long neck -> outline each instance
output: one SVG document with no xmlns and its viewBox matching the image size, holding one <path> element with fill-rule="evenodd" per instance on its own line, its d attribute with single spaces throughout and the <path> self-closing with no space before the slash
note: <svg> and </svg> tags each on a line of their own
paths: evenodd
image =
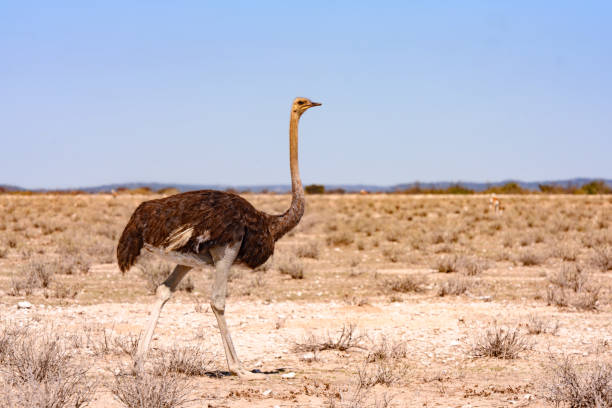
<svg viewBox="0 0 612 408">
<path fill-rule="evenodd" d="M 298 224 L 304 212 L 305 204 L 304 192 L 299 172 L 298 159 L 298 129 L 299 115 L 292 111 L 291 115 L 289 132 L 290 136 L 289 144 L 290 146 L 290 165 L 292 188 L 292 197 L 291 204 L 288 210 L 281 215 L 274 217 L 270 227 L 275 241 L 279 239 Z"/>
</svg>

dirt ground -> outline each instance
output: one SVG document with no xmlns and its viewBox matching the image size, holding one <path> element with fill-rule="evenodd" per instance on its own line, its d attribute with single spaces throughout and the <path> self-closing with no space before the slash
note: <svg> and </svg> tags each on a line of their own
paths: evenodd
<svg viewBox="0 0 612 408">
<path fill-rule="evenodd" d="M 238 354 L 247 368 L 268 374 L 266 380 L 246 382 L 227 374 L 224 354 L 215 319 L 208 305 L 211 270 L 192 270 L 188 281 L 164 307 L 152 344 L 150 368 L 173 350 L 202 350 L 207 368 L 196 375 L 182 373 L 176 379 L 185 385 L 190 407 L 534 407 L 555 406 L 550 399 L 560 360 L 569 359 L 582 373 L 599 363 L 612 363 L 612 198 L 608 196 L 529 195 L 500 197 L 504 212 L 497 213 L 488 206 L 488 196 L 362 195 L 307 196 L 307 211 L 299 227 L 277 243 L 274 257 L 256 271 L 236 268 L 231 277 L 226 316 Z M 72 364 L 87 368 L 86 377 L 97 382 L 91 407 L 124 407 L 113 394 L 116 378 L 129 370 L 134 343 L 143 329 L 154 297 L 151 291 L 170 266 L 148 258 L 124 275 L 120 273 L 114 260 L 115 243 L 132 210 L 142 201 L 158 196 L 111 195 L 0 195 L 0 280 L 1 354 L 14 353 L 5 341 L 16 328 L 27 327 L 26 336 L 60 338 Z M 273 213 L 282 212 L 291 199 L 285 195 L 245 195 L 257 208 Z M 514 335 L 510 347 L 517 355 L 483 356 L 482 350 L 493 350 L 495 336 Z M 0 357 L 1 374 L 10 380 L 10 359 Z M 3 391 L 19 396 L 18 381 Z M 25 300 L 31 307 L 18 307 Z"/>
</svg>

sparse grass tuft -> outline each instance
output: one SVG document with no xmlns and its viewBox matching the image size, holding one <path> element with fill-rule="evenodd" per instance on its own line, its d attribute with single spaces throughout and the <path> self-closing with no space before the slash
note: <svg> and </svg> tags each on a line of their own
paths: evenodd
<svg viewBox="0 0 612 408">
<path fill-rule="evenodd" d="M 528 334 L 535 335 L 543 334 L 545 333 L 556 334 L 559 328 L 559 321 L 550 321 L 537 315 L 533 314 L 528 317 L 528 319 L 525 324 Z"/>
<path fill-rule="evenodd" d="M 299 257 L 305 258 L 318 259 L 320 254 L 320 250 L 319 245 L 316 241 L 312 241 L 308 243 L 301 245 L 296 248 L 296 255 Z"/>
<path fill-rule="evenodd" d="M 474 357 L 491 357 L 503 359 L 516 359 L 520 353 L 531 348 L 530 344 L 520 333 L 517 329 L 507 329 L 495 327 L 485 331 L 481 336 L 474 341 L 470 353 Z"/>
<path fill-rule="evenodd" d="M 596 248 L 595 247 L 595 251 L 591 258 L 591 263 L 600 271 L 604 272 L 612 270 L 612 247 L 608 246 L 604 246 Z"/>
<path fill-rule="evenodd" d="M 413 276 L 407 275 L 405 276 L 397 277 L 384 280 L 381 282 L 381 286 L 384 290 L 389 291 L 401 293 L 421 292 L 425 289 L 424 287 L 426 284 L 426 279 L 421 276 Z"/>
<path fill-rule="evenodd" d="M 518 257 L 518 261 L 524 266 L 535 266 L 540 265 L 545 262 L 544 256 L 534 251 L 526 250 L 521 253 Z"/>
<path fill-rule="evenodd" d="M 303 263 L 296 259 L 286 259 L 278 263 L 278 269 L 281 274 L 288 275 L 293 279 L 304 279 L 304 267 Z"/>
<path fill-rule="evenodd" d="M 165 373 L 174 373 L 183 374 L 189 376 L 202 376 L 211 371 L 214 362 L 214 358 L 205 352 L 201 347 L 195 346 L 188 346 L 184 347 L 174 346 L 168 349 L 161 350 L 157 353 L 154 367 L 154 373 L 161 375 Z"/>
<path fill-rule="evenodd" d="M 579 368 L 570 358 L 566 357 L 559 361 L 553 360 L 553 365 L 551 369 L 551 378 L 546 380 L 548 383 L 544 385 L 544 394 L 546 399 L 558 406 L 566 406 L 572 408 L 602 408 L 612 406 L 612 365 L 608 363 L 593 363 L 589 366 L 584 368 Z"/>
<path fill-rule="evenodd" d="M 438 284 L 437 295 L 443 297 L 449 295 L 458 296 L 463 294 L 467 292 L 469 288 L 473 287 L 475 282 L 470 278 L 463 276 L 454 276 Z"/>
<path fill-rule="evenodd" d="M 176 408 L 185 406 L 189 401 L 190 382 L 183 377 L 170 372 L 153 374 L 143 371 L 128 373 L 118 373 L 114 375 L 114 382 L 110 385 L 110 390 L 114 397 L 127 408 Z"/>
<path fill-rule="evenodd" d="M 449 273 L 457 271 L 457 256 L 451 255 L 446 255 L 439 258 L 437 258 L 432 267 L 439 272 L 444 273 Z"/>
<path fill-rule="evenodd" d="M 333 350 L 346 351 L 352 348 L 364 348 L 362 344 L 365 336 L 357 331 L 355 324 L 351 323 L 347 324 L 344 324 L 335 336 L 332 336 L 329 332 L 324 336 L 311 335 L 307 337 L 301 342 L 296 342 L 293 348 L 293 352 L 316 352 L 326 350 Z"/>
</svg>

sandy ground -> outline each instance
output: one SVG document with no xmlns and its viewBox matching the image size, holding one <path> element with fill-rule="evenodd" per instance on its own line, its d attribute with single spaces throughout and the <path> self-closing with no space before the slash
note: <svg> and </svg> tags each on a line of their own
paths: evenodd
<svg viewBox="0 0 612 408">
<path fill-rule="evenodd" d="M 544 397 L 553 380 L 555 363 L 570 357 L 580 369 L 591 367 L 598 362 L 612 362 L 612 275 L 596 258 L 611 255 L 612 200 L 606 197 L 504 196 L 505 214 L 491 214 L 485 197 L 378 196 L 325 196 L 309 197 L 307 212 L 299 227 L 277 243 L 275 255 L 268 266 L 256 272 L 237 269 L 230 282 L 226 316 L 238 354 L 247 369 L 267 373 L 266 380 L 245 382 L 224 372 L 227 368 L 216 321 L 209 307 L 210 271 L 193 270 L 189 275 L 192 290 L 177 292 L 164 308 L 153 340 L 148 367 L 155 364 L 157 356 L 173 348 L 198 347 L 211 359 L 205 374 L 180 378 L 188 383 L 189 407 L 523 407 L 553 406 Z M 99 382 L 91 407 L 124 407 L 111 393 L 115 374 L 129 371 L 133 360 L 118 344 L 128 345 L 143 332 L 153 300 L 148 277 L 136 268 L 122 275 L 113 260 L 116 240 L 132 210 L 148 196 L 0 196 L 0 333 L 16 325 L 30 328 L 32 334 L 56 333 L 67 342 L 75 362 L 88 369 L 87 377 Z M 497 330 L 515 330 L 528 347 L 514 359 L 475 357 L 471 351 L 485 333 Z M 580 270 L 586 292 L 572 293 L 566 306 L 547 300 L 547 291 L 564 270 Z M 341 329 L 353 325 L 360 338 L 349 350 L 296 351 L 296 346 L 338 339 Z M 268 212 L 281 212 L 290 200 L 288 196 L 254 195 L 247 198 Z M 371 356 L 381 343 L 405 348 L 406 354 L 372 363 Z M 452 281 L 466 282 L 466 290 L 456 295 L 440 296 L 440 288 Z M 421 283 L 418 289 L 395 290 L 389 282 L 406 278 Z M 51 278 L 47 288 L 36 279 L 29 293 L 27 287 L 40 270 L 49 271 Z M 572 303 L 597 293 L 597 302 L 581 308 Z M 534 318 L 545 326 L 542 334 L 530 334 Z M 371 378 L 385 378 L 373 387 L 358 388 Z M 440 273 L 440 266 L 450 259 L 453 265 L 449 273 Z M 303 279 L 293 279 L 290 273 L 303 270 Z M 28 310 L 17 307 L 23 300 L 33 304 Z M 101 353 L 101 343 L 110 345 Z"/>
<path fill-rule="evenodd" d="M 556 310 L 533 301 L 515 302 L 423 296 L 402 302 L 376 302 L 356 307 L 341 301 L 317 302 L 274 302 L 229 300 L 226 313 L 238 353 L 246 367 L 270 373 L 265 381 L 244 382 L 235 377 L 223 376 L 219 378 L 199 377 L 192 379 L 194 403 L 189 406 L 236 407 L 299 407 L 324 406 L 331 390 L 342 390 L 348 400 L 356 380 L 355 372 L 360 368 L 368 346 L 385 336 L 388 340 L 406 342 L 408 353 L 399 381 L 390 387 L 376 386 L 371 392 L 373 397 L 387 393 L 398 406 L 449 407 L 486 407 L 547 406 L 539 395 L 550 355 L 563 354 L 588 359 L 597 359 L 610 353 L 612 342 L 612 312 L 586 313 Z M 96 305 L 59 307 L 34 304 L 31 309 L 18 309 L 13 305 L 0 305 L 0 314 L 21 324 L 48 329 L 51 321 L 54 330 L 75 334 L 88 330 L 104 328 L 121 335 L 138 334 L 146 323 L 150 305 L 141 303 L 101 303 Z M 216 369 L 225 370 L 224 355 L 215 319 L 208 306 L 193 302 L 186 296 L 178 296 L 167 304 L 161 316 L 153 343 L 153 349 L 175 344 L 200 346 L 214 355 Z M 532 348 L 515 360 L 472 358 L 468 352 L 480 333 L 493 325 L 519 328 L 529 314 L 536 314 L 551 322 L 559 322 L 559 330 L 554 334 L 527 336 Z M 318 352 L 314 362 L 307 353 L 294 352 L 292 348 L 310 335 L 335 335 L 343 323 L 355 323 L 360 332 L 367 335 L 362 344 L 366 349 L 357 348 L 342 352 L 333 350 Z M 90 374 L 109 381 L 112 370 L 130 360 L 112 356 L 96 360 L 96 365 Z M 101 390 L 96 396 L 93 407 L 121 407 L 107 391 Z M 114 265 L 98 265 L 92 270 L 101 277 L 119 273 Z M 285 380 L 281 375 L 295 372 L 295 377 Z"/>
</svg>

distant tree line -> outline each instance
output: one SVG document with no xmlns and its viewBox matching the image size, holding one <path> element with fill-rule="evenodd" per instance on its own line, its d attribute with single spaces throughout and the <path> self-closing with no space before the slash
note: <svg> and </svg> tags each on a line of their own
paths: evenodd
<svg viewBox="0 0 612 408">
<path fill-rule="evenodd" d="M 538 184 L 538 191 L 521 187 L 517 182 L 509 182 L 500 186 L 492 186 L 478 193 L 485 194 L 532 194 L 536 193 L 555 194 L 585 194 L 589 195 L 604 194 L 612 194 L 612 188 L 602 180 L 598 180 L 580 185 Z M 477 193 L 476 191 L 458 183 L 442 188 L 423 188 L 418 182 L 406 189 L 398 189 L 392 193 L 399 194 L 457 194 L 464 195 Z M 123 194 L 140 195 L 159 194 L 170 195 L 180 193 L 176 188 L 164 188 L 156 191 L 146 186 L 131 189 L 125 188 L 117 188 L 112 194 Z M 84 191 L 76 190 L 35 191 L 25 190 L 13 191 L 0 187 L 0 193 L 21 195 L 44 194 L 88 194 Z M 327 189 L 321 184 L 311 184 L 304 187 L 306 194 L 342 194 L 346 193 L 345 189 L 339 188 Z M 229 187 L 226 192 L 241 194 L 253 193 L 249 190 L 238 191 Z M 261 190 L 262 194 L 276 194 L 267 190 Z"/>
</svg>

